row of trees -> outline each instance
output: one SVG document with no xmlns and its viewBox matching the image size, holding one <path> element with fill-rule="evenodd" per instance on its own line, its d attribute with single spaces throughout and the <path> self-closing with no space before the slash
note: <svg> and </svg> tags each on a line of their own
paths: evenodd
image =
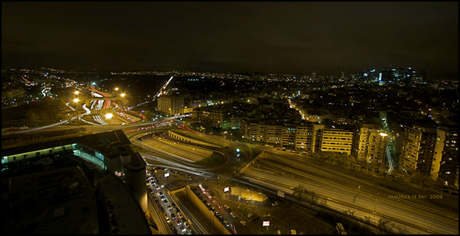
<svg viewBox="0 0 460 236">
<path fill-rule="evenodd" d="M 324 199 L 317 197 L 315 192 L 311 191 L 309 191 L 302 185 L 300 184 L 296 187 L 294 187 L 293 191 L 293 196 L 299 200 L 299 204 L 302 201 L 312 204 L 325 206 L 326 205 L 326 201 Z"/>
<path fill-rule="evenodd" d="M 445 180 L 441 178 L 437 178 L 436 180 L 431 179 L 427 174 L 422 173 L 419 171 L 412 171 L 414 172 L 407 173 L 403 173 L 403 176 L 411 183 L 420 188 L 429 188 L 433 189 L 437 191 L 441 191 L 445 188 L 444 184 Z"/>
<path fill-rule="evenodd" d="M 314 156 L 320 161 L 335 165 L 342 166 L 348 169 L 354 170 L 361 171 L 365 173 L 373 175 L 382 176 L 396 182 L 405 182 L 412 183 L 415 187 L 422 188 L 429 188 L 433 189 L 437 191 L 442 191 L 444 188 L 444 181 L 441 177 L 436 180 L 432 180 L 427 174 L 422 173 L 418 171 L 407 173 L 395 169 L 393 175 L 389 176 L 385 174 L 387 170 L 385 163 L 381 162 L 373 161 L 370 163 L 365 159 L 357 159 L 356 157 L 349 155 L 331 152 L 325 152 Z M 398 178 L 397 176 L 400 176 L 404 178 Z"/>
<path fill-rule="evenodd" d="M 346 153 L 328 152 L 323 153 L 319 153 L 318 155 L 315 155 L 316 158 L 327 163 L 335 165 L 339 165 L 344 167 L 348 169 L 357 170 L 369 173 L 374 175 L 383 175 L 387 170 L 385 163 L 381 162 L 373 161 L 370 163 L 365 159 L 358 159 L 355 157 L 350 155 L 346 155 Z"/>
</svg>

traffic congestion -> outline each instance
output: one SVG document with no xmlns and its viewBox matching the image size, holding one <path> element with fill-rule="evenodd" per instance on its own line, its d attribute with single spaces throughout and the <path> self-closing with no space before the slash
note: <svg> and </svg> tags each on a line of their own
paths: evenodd
<svg viewBox="0 0 460 236">
<path fill-rule="evenodd" d="M 210 188 L 203 184 L 204 179 L 199 176 L 194 176 L 191 174 L 183 171 L 171 170 L 170 168 L 158 167 L 158 166 L 146 171 L 146 185 L 149 191 L 149 195 L 153 205 L 156 205 L 161 213 L 167 224 L 174 234 L 182 234 L 189 235 L 198 233 L 193 230 L 191 226 L 191 220 L 187 218 L 182 209 L 178 205 L 169 193 L 170 191 L 185 187 L 180 183 L 185 181 L 189 182 L 190 189 L 194 192 L 204 205 L 209 209 L 222 225 L 224 225 L 231 234 L 237 234 L 236 228 L 230 219 L 231 218 L 236 220 L 237 215 L 231 211 L 230 206 L 219 204 L 218 200 L 213 197 L 215 195 Z"/>
</svg>

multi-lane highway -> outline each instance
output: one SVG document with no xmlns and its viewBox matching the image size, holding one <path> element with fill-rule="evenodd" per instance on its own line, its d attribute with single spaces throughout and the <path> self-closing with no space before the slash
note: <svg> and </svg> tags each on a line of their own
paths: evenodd
<svg viewBox="0 0 460 236">
<path fill-rule="evenodd" d="M 381 218 L 389 219 L 397 223 L 405 225 L 409 228 L 411 233 L 423 233 L 432 232 L 444 234 L 458 234 L 458 214 L 435 205 L 422 204 L 422 198 L 427 197 L 431 197 L 442 198 L 442 194 L 426 194 L 410 195 L 396 191 L 372 186 L 372 182 L 345 175 L 315 166 L 310 166 L 301 161 L 273 155 L 267 158 L 261 158 L 253 165 L 244 171 L 243 175 L 249 177 L 265 182 L 291 189 L 300 185 L 304 186 L 309 191 L 315 192 L 316 196 L 326 200 L 327 206 L 344 211 L 350 211 L 354 212 L 355 216 L 363 217 L 370 217 L 370 220 L 377 222 Z M 436 199 L 434 203 L 440 203 L 447 199 Z M 409 196 L 409 199 L 400 199 L 404 197 Z"/>
<path fill-rule="evenodd" d="M 367 217 L 371 221 L 378 222 L 381 218 L 388 219 L 397 224 L 403 225 L 412 233 L 420 233 L 425 234 L 431 232 L 445 234 L 458 234 L 458 214 L 445 209 L 449 196 L 436 193 L 435 192 L 409 195 L 396 189 L 389 189 L 385 186 L 381 186 L 368 180 L 337 172 L 333 172 L 329 169 L 320 168 L 316 165 L 306 163 L 297 159 L 305 160 L 304 158 L 291 154 L 286 154 L 281 158 L 268 158 L 258 159 L 254 164 L 244 171 L 242 175 L 253 182 L 275 189 L 284 189 L 288 193 L 300 184 L 304 186 L 307 190 L 315 192 L 318 197 L 325 199 L 327 206 L 342 211 L 346 211 L 362 218 Z M 243 162 L 228 162 L 226 169 L 231 165 L 236 164 L 240 166 Z M 220 169 L 208 171 L 219 173 Z M 442 199 L 424 199 L 429 197 Z M 288 156 L 297 157 L 292 159 L 286 157 Z M 230 153 L 233 157 L 235 154 Z"/>
</svg>

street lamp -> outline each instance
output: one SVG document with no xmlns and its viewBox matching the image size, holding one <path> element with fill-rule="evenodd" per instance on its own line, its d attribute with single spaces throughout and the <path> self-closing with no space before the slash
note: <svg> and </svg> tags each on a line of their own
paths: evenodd
<svg viewBox="0 0 460 236">
<path fill-rule="evenodd" d="M 111 128 L 110 119 L 114 116 L 113 115 L 112 113 L 108 113 L 104 116 L 107 117 L 105 118 L 109 120 L 109 130 L 111 130 Z"/>
<path fill-rule="evenodd" d="M 77 123 L 78 121 L 78 116 L 77 103 L 80 101 L 78 100 L 80 99 L 76 98 L 72 101 L 74 101 L 76 105 L 75 104 L 75 109 L 77 116 Z M 78 92 L 77 90 L 76 92 Z M 78 123 L 77 124 L 78 126 Z"/>
</svg>

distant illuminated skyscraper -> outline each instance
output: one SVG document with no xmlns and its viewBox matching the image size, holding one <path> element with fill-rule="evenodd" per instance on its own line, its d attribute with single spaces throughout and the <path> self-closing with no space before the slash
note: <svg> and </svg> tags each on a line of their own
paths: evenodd
<svg viewBox="0 0 460 236">
<path fill-rule="evenodd" d="M 427 70 L 423 69 L 421 71 L 421 76 L 423 81 L 426 82 L 427 82 L 427 76 L 426 71 Z"/>
<path fill-rule="evenodd" d="M 391 69 L 383 67 L 381 71 L 382 75 L 380 82 L 381 81 L 385 83 L 387 83 L 393 80 L 393 71 Z"/>
</svg>

